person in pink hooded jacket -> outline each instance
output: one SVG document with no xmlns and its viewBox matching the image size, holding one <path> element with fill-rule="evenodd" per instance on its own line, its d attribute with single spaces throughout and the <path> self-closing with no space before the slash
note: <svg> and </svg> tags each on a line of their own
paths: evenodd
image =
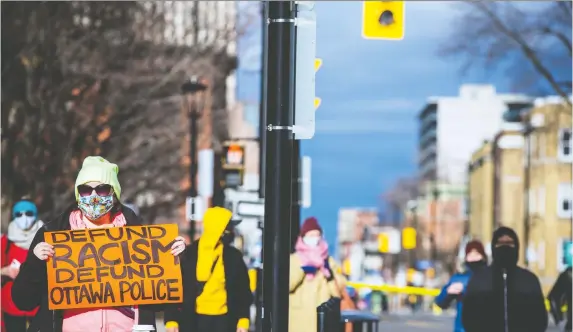
<svg viewBox="0 0 573 332">
<path fill-rule="evenodd" d="M 341 298 L 341 291 L 344 286 L 344 278 L 337 273 L 338 269 L 333 259 L 328 255 L 328 245 L 322 235 L 322 230 L 316 218 L 312 217 L 306 219 L 302 225 L 300 235 L 295 246 L 295 251 L 290 258 L 290 276 L 289 289 L 290 293 L 289 302 L 289 332 L 315 332 L 317 324 L 316 319 L 316 307 L 333 297 Z"/>
</svg>

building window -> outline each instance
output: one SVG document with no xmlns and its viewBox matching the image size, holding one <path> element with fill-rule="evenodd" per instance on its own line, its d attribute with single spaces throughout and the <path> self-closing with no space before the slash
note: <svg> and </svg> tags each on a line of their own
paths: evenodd
<svg viewBox="0 0 573 332">
<path fill-rule="evenodd" d="M 530 143 L 529 151 L 531 158 L 531 160 L 536 160 L 538 156 L 538 145 L 537 138 L 536 134 L 532 133 L 531 133 L 529 137 L 530 137 Z"/>
<path fill-rule="evenodd" d="M 557 214 L 559 218 L 566 219 L 570 219 L 573 215 L 572 210 L 573 212 L 572 202 L 573 190 L 570 183 L 562 183 L 558 185 L 557 202 Z"/>
<path fill-rule="evenodd" d="M 536 200 L 535 193 L 536 195 L 535 189 L 531 189 L 531 187 L 528 191 L 528 200 L 529 198 L 528 207 L 529 215 L 531 215 L 536 212 Z"/>
<path fill-rule="evenodd" d="M 539 133 L 538 142 L 538 158 L 542 160 L 542 162 L 546 155 L 546 137 L 544 133 Z"/>
<path fill-rule="evenodd" d="M 545 212 L 545 187 L 543 186 L 538 189 L 537 206 L 537 213 L 541 216 L 543 216 Z"/>
<path fill-rule="evenodd" d="M 558 160 L 564 162 L 573 162 L 573 157 L 572 148 L 573 148 L 571 136 L 571 128 L 566 128 L 559 131 L 558 154 Z"/>
</svg>

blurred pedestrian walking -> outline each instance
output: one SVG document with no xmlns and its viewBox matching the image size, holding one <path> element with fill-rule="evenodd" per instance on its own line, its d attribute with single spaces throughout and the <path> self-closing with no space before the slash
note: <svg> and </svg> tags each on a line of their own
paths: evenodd
<svg viewBox="0 0 573 332">
<path fill-rule="evenodd" d="M 189 246 L 181 260 L 184 294 L 183 303 L 179 305 L 172 305 L 165 313 L 166 332 L 247 332 L 249 328 L 250 307 L 253 301 L 247 267 L 239 250 L 231 246 L 232 239 L 232 227 L 230 223 L 232 212 L 219 206 L 207 210 L 203 218 L 204 231 L 200 239 Z"/>
<path fill-rule="evenodd" d="M 468 332 L 541 332 L 547 329 L 547 317 L 542 290 L 538 279 L 532 272 L 517 266 L 519 247 L 519 241 L 516 234 L 512 229 L 505 227 L 500 227 L 492 235 L 492 253 L 493 261 L 491 265 L 475 271 L 468 284 L 463 301 L 462 319 L 464 328 Z"/>
<path fill-rule="evenodd" d="M 28 329 L 35 332 L 97 332 L 105 331 L 124 332 L 131 332 L 135 325 L 155 325 L 155 314 L 148 306 L 128 307 L 110 307 L 94 309 L 75 309 L 51 311 L 48 306 L 48 293 L 46 261 L 55 254 L 52 246 L 44 241 L 44 232 L 81 229 L 132 226 L 141 225 L 141 221 L 131 210 L 120 203 L 121 188 L 118 178 L 119 167 L 101 157 L 90 156 L 85 159 L 77 177 L 75 185 L 75 202 L 56 218 L 38 229 L 30 247 L 34 251 L 30 251 L 12 287 L 12 297 L 16 306 L 22 310 L 31 310 L 39 306 L 39 310 Z M 171 251 L 173 255 L 178 255 L 185 250 L 184 239 L 178 236 L 175 240 Z"/>
<path fill-rule="evenodd" d="M 2 331 L 11 332 L 25 332 L 28 324 L 31 319 L 37 312 L 37 308 L 29 311 L 24 311 L 17 308 L 12 299 L 11 292 L 14 280 L 19 273 L 21 264 L 25 261 L 31 244 L 37 230 L 45 224 L 42 221 L 37 219 L 38 215 L 38 211 L 36 205 L 32 202 L 28 200 L 22 200 L 13 205 L 12 214 L 13 219 L 8 226 L 7 234 L 2 235 L 1 239 L 2 267 L 1 271 L 2 279 L 1 293 L 2 323 Z"/>
<path fill-rule="evenodd" d="M 455 300 L 456 304 L 457 313 L 454 324 L 454 332 L 465 332 L 462 323 L 462 310 L 463 298 L 470 278 L 475 271 L 487 265 L 487 257 L 482 243 L 476 239 L 467 243 L 465 247 L 465 254 L 464 265 L 465 271 L 454 274 L 443 288 L 435 300 L 436 305 L 443 309 L 448 309 Z"/>
<path fill-rule="evenodd" d="M 334 272 L 338 270 L 333 260 L 328 253 L 328 245 L 322 235 L 322 230 L 316 218 L 312 217 L 305 220 L 301 228 L 300 235 L 295 246 L 295 250 L 290 259 L 290 276 L 289 289 L 290 293 L 289 304 L 289 332 L 316 332 L 317 324 L 316 308 L 322 303 L 333 297 L 340 298 L 342 289 L 345 285 L 341 275 Z"/>
<path fill-rule="evenodd" d="M 572 267 L 570 266 L 562 272 L 558 277 L 548 296 L 548 298 L 552 315 L 556 324 L 558 324 L 564 319 L 561 309 L 563 305 L 567 305 L 567 316 L 564 331 L 572 331 L 572 296 L 573 290 Z"/>
</svg>

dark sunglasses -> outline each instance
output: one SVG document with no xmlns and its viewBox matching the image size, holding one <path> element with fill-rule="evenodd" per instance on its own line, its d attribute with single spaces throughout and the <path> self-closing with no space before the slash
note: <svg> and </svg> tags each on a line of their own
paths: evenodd
<svg viewBox="0 0 573 332">
<path fill-rule="evenodd" d="M 99 196 L 105 196 L 109 195 L 112 191 L 112 186 L 108 184 L 101 184 L 95 187 L 87 186 L 89 185 L 82 184 L 82 185 L 77 186 L 78 194 L 83 197 L 91 195 L 94 191 Z"/>
<path fill-rule="evenodd" d="M 32 217 L 36 215 L 32 212 L 30 211 L 26 211 L 24 212 L 16 212 L 15 215 L 16 217 L 20 217 L 24 215 L 28 217 Z"/>
</svg>

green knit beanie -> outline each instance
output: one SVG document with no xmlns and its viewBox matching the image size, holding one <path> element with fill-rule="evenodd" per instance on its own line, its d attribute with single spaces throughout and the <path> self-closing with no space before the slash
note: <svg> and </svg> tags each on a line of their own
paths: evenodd
<svg viewBox="0 0 573 332">
<path fill-rule="evenodd" d="M 75 192 L 76 200 L 79 200 L 79 196 L 77 188 L 80 185 L 90 182 L 99 182 L 111 185 L 117 198 L 120 199 L 121 191 L 121 187 L 118 178 L 119 167 L 115 164 L 110 162 L 99 156 L 89 156 L 84 159 L 81 170 L 79 172 L 75 184 Z"/>
</svg>

